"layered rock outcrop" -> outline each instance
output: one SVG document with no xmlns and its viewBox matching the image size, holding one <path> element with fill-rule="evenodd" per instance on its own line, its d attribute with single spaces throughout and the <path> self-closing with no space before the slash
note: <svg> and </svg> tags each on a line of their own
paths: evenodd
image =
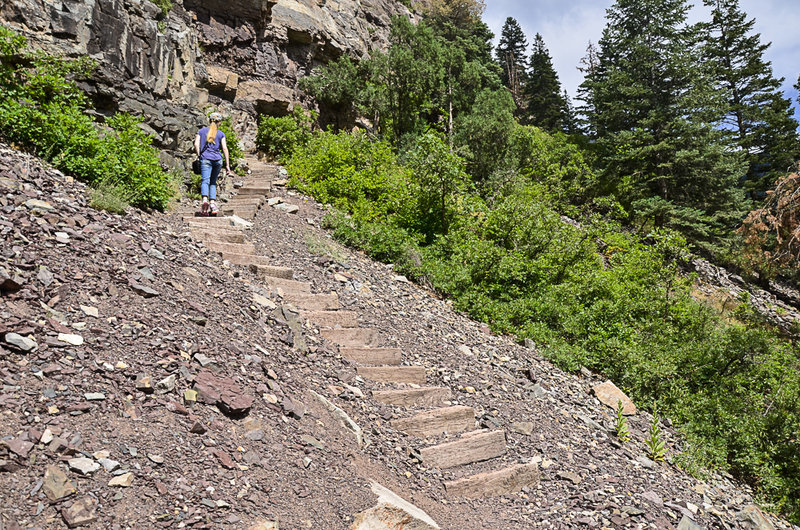
<svg viewBox="0 0 800 530">
<path fill-rule="evenodd" d="M 169 166 L 191 154 L 191 143 L 197 127 L 202 125 L 210 106 L 221 110 L 233 118 L 234 126 L 247 148 L 253 144 L 258 114 L 284 115 L 305 98 L 297 89 L 297 81 L 317 66 L 345 54 L 361 58 L 386 44 L 391 16 L 410 12 L 396 0 L 175 0 L 166 16 L 151 0 L 7 0 L 0 5 L 0 22 L 25 35 L 33 47 L 70 57 L 89 56 L 98 61 L 97 73 L 84 86 L 94 100 L 96 112 L 105 116 L 121 110 L 145 117 L 145 128 L 152 133 Z"/>
</svg>

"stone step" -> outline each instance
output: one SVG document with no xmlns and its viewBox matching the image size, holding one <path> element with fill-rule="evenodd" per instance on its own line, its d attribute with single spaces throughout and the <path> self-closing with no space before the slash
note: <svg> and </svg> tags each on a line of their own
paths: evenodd
<svg viewBox="0 0 800 530">
<path fill-rule="evenodd" d="M 244 235 L 241 231 L 212 229 L 207 228 L 200 229 L 192 229 L 191 231 L 192 237 L 201 242 L 214 241 L 229 243 L 235 243 L 240 244 L 245 243 L 245 239 Z"/>
<path fill-rule="evenodd" d="M 242 206 L 228 206 L 226 205 L 221 208 L 223 215 L 235 215 L 243 219 L 251 219 L 256 216 L 259 207 L 246 205 Z"/>
<path fill-rule="evenodd" d="M 354 328 L 358 327 L 358 313 L 353 311 L 310 311 L 301 313 L 302 317 L 321 327 L 333 328 L 337 326 L 343 328 Z"/>
<path fill-rule="evenodd" d="M 391 422 L 393 428 L 412 436 L 426 437 L 435 436 L 445 433 L 459 433 L 470 429 L 474 429 L 476 425 L 474 408 L 465 406 L 451 406 L 423 412 L 411 417 L 398 419 Z"/>
<path fill-rule="evenodd" d="M 426 374 L 424 366 L 389 366 L 367 367 L 357 367 L 358 376 L 378 382 L 393 383 L 404 383 L 422 385 L 426 383 Z"/>
<path fill-rule="evenodd" d="M 235 197 L 235 196 L 229 200 L 224 204 L 227 206 L 255 206 L 259 207 L 263 204 L 265 199 L 262 197 L 253 196 L 255 197 Z"/>
<path fill-rule="evenodd" d="M 380 343 L 380 335 L 376 330 L 368 328 L 345 328 L 343 329 L 326 329 L 320 330 L 322 337 L 340 346 L 351 347 L 377 347 Z"/>
<path fill-rule="evenodd" d="M 185 216 L 181 219 L 187 223 L 200 223 L 207 226 L 209 225 L 214 226 L 229 226 L 234 227 L 235 225 L 230 217 L 224 216 L 208 217 L 198 216 Z"/>
<path fill-rule="evenodd" d="M 311 295 L 287 293 L 283 298 L 284 302 L 291 304 L 301 309 L 311 311 L 334 310 L 341 308 L 338 296 L 335 292 L 328 294 L 309 294 Z"/>
<path fill-rule="evenodd" d="M 251 243 L 236 244 L 234 243 L 226 243 L 210 240 L 203 243 L 207 248 L 212 251 L 223 254 L 224 259 L 229 259 L 224 255 L 250 255 L 251 257 L 256 253 L 255 246 Z"/>
<path fill-rule="evenodd" d="M 382 366 L 380 365 L 396 366 L 402 364 L 402 350 L 395 348 L 366 348 L 340 347 L 339 352 L 344 358 L 352 362 L 364 365 L 373 365 Z"/>
<path fill-rule="evenodd" d="M 444 387 L 425 387 L 421 388 L 397 389 L 372 392 L 372 397 L 377 401 L 385 404 L 404 407 L 427 406 L 438 406 L 451 399 L 451 389 Z"/>
<path fill-rule="evenodd" d="M 222 224 L 218 223 L 213 223 L 206 221 L 200 221 L 200 219 L 219 219 L 217 218 L 196 218 L 192 218 L 192 220 L 186 222 L 186 226 L 191 230 L 201 230 L 214 232 L 219 231 L 237 232 L 244 233 L 244 228 L 237 226 L 230 222 L 230 218 L 221 218 L 227 220 L 227 223 Z"/>
<path fill-rule="evenodd" d="M 253 252 L 249 253 L 235 252 L 236 251 L 223 252 L 223 258 L 227 260 L 232 264 L 244 266 L 257 265 L 262 265 L 266 266 L 269 262 L 269 258 L 255 254 L 255 248 Z"/>
<path fill-rule="evenodd" d="M 287 267 L 283 267 L 265 264 L 259 261 L 266 259 L 260 256 L 257 262 L 248 264 L 249 270 L 258 276 L 262 280 L 267 277 L 278 278 L 288 280 L 292 280 L 293 276 L 293 269 Z"/>
<path fill-rule="evenodd" d="M 474 499 L 517 493 L 525 487 L 533 487 L 539 484 L 540 474 L 537 464 L 521 464 L 490 472 L 483 473 L 444 483 L 446 491 L 450 496 Z"/>
<path fill-rule="evenodd" d="M 495 431 L 478 431 L 464 435 L 458 440 L 424 448 L 420 452 L 424 465 L 439 468 L 450 468 L 491 459 L 503 455 L 506 451 L 505 433 L 501 430 Z"/>
<path fill-rule="evenodd" d="M 311 295 L 311 283 L 307 282 L 292 280 L 271 276 L 262 276 L 258 279 L 272 290 L 277 292 L 278 296 L 285 297 L 287 293 L 295 294 L 300 294 Z"/>
<path fill-rule="evenodd" d="M 270 186 L 261 185 L 259 186 L 252 186 L 254 187 L 247 186 L 240 188 L 237 192 L 237 196 L 265 196 L 269 194 L 271 190 Z"/>
</svg>

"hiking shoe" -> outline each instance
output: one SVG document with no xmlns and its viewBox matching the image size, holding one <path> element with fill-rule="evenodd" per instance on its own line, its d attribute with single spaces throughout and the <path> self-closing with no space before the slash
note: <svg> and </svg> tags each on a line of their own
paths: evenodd
<svg viewBox="0 0 800 530">
<path fill-rule="evenodd" d="M 200 212 L 201 216 L 208 216 L 209 214 L 209 203 L 207 202 L 203 202 L 201 207 L 201 211 Z"/>
<path fill-rule="evenodd" d="M 211 203 L 210 208 L 209 215 L 212 216 L 217 216 L 219 211 L 217 206 L 216 203 Z"/>
</svg>

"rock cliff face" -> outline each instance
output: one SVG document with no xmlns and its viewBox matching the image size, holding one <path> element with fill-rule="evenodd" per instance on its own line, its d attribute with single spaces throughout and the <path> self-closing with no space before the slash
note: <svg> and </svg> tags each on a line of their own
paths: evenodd
<svg viewBox="0 0 800 530">
<path fill-rule="evenodd" d="M 258 114 L 283 115 L 305 99 L 297 89 L 297 81 L 318 65 L 345 54 L 360 58 L 386 45 L 391 16 L 410 12 L 396 0 L 175 0 L 166 18 L 151 0 L 7 0 L 0 4 L 0 22 L 27 36 L 32 46 L 70 57 L 91 56 L 98 61 L 97 73 L 84 88 L 92 95 L 97 113 L 104 114 L 125 111 L 146 117 L 145 127 L 156 137 L 156 145 L 165 151 L 165 162 L 171 164 L 191 153 L 191 143 L 197 127 L 203 125 L 210 106 L 230 115 L 245 147 L 252 146 Z"/>
</svg>

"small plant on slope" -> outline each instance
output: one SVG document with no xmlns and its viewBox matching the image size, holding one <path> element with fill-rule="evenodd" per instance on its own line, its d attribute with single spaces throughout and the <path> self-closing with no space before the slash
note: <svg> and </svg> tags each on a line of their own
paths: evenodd
<svg viewBox="0 0 800 530">
<path fill-rule="evenodd" d="M 654 404 L 653 412 L 653 416 L 645 443 L 649 458 L 656 462 L 662 462 L 666 455 L 666 447 L 664 442 L 661 437 L 661 430 L 659 424 L 659 418 L 656 406 Z"/>
<path fill-rule="evenodd" d="M 630 432 L 628 428 L 626 419 L 623 414 L 624 407 L 621 400 L 618 400 L 618 404 L 616 412 L 615 423 L 615 433 L 617 438 L 620 442 L 624 443 L 630 440 Z"/>
</svg>

